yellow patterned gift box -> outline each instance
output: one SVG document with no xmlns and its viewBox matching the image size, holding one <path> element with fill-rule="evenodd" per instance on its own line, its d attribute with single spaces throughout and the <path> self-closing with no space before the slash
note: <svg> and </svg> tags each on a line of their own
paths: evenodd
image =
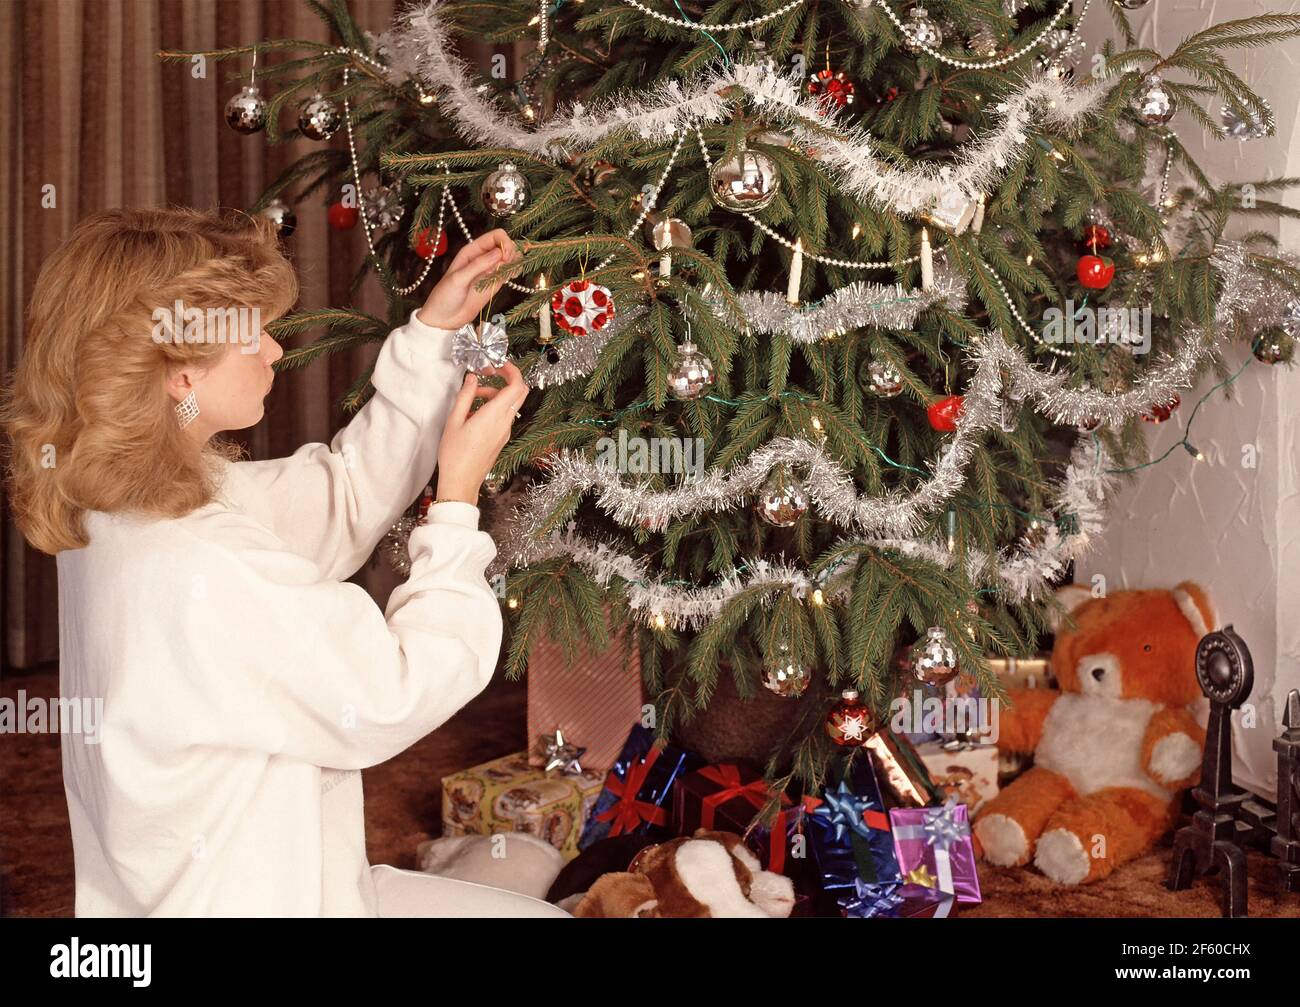
<svg viewBox="0 0 1300 1007">
<path fill-rule="evenodd" d="M 530 833 L 550 843 L 569 860 L 578 854 L 577 841 L 588 813 L 602 790 L 605 774 L 587 769 L 580 774 L 550 773 L 529 764 L 528 753 L 522 752 L 502 757 L 442 778 L 442 819 L 444 836 L 514 832 Z"/>
</svg>

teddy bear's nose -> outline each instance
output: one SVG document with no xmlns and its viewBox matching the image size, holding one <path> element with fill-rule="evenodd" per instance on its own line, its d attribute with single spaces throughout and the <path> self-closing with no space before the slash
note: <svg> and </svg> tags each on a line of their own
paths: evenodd
<svg viewBox="0 0 1300 1007">
<path fill-rule="evenodd" d="M 1099 666 L 1093 668 L 1091 672 L 1093 679 L 1100 682 L 1106 674 L 1106 668 Z"/>
</svg>

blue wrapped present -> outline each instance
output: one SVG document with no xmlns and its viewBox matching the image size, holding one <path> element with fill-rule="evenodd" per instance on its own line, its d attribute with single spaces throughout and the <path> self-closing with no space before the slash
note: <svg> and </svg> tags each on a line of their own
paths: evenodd
<svg viewBox="0 0 1300 1007">
<path fill-rule="evenodd" d="M 858 897 L 860 883 L 879 886 L 901 883 L 903 878 L 896 858 L 888 813 L 885 809 L 869 753 L 860 750 L 851 761 L 845 773 L 834 786 L 827 786 L 820 798 L 805 798 L 807 832 L 821 888 L 843 906 L 844 901 Z"/>
<path fill-rule="evenodd" d="M 674 784 L 680 775 L 704 765 L 704 759 L 673 744 L 655 744 L 654 731 L 637 724 L 632 729 L 617 759 L 607 775 L 603 789 L 592 808 L 578 842 L 580 851 L 605 837 L 634 833 L 670 838 L 671 796 Z"/>
</svg>

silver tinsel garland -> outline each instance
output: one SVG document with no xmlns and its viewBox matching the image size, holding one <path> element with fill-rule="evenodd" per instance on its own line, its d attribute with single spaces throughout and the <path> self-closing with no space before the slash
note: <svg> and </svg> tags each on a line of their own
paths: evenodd
<svg viewBox="0 0 1300 1007">
<path fill-rule="evenodd" d="M 569 448 L 555 453 L 550 480 L 532 486 L 523 505 L 526 522 L 540 526 L 572 492 L 595 492 L 599 506 L 620 524 L 660 531 L 672 521 L 702 513 L 732 509 L 757 493 L 774 468 L 798 468 L 804 490 L 822 518 L 846 529 L 889 536 L 909 536 L 964 487 L 966 469 L 983 433 L 1000 424 L 1006 403 L 1031 401 L 1054 422 L 1076 425 L 1094 421 L 1116 425 L 1172 399 L 1190 384 L 1213 351 L 1214 334 L 1251 306 L 1270 305 L 1279 313 L 1282 301 L 1272 283 L 1247 266 L 1246 249 L 1234 242 L 1217 248 L 1210 261 L 1223 282 L 1212 328 L 1188 327 L 1177 350 L 1145 368 L 1133 388 L 1118 394 L 1087 387 L 1068 388 L 1069 374 L 1040 370 L 996 331 L 987 334 L 971 351 L 972 376 L 963 394 L 963 407 L 956 429 L 921 484 L 908 492 L 893 490 L 878 496 L 859 494 L 850 473 L 818 445 L 804 438 L 777 437 L 729 471 L 714 470 L 670 489 L 653 490 Z M 1260 329 L 1272 321 L 1265 316 L 1258 321 Z"/>
<path fill-rule="evenodd" d="M 793 341 L 810 343 L 858 328 L 870 327 L 909 329 L 921 313 L 939 303 L 951 310 L 961 310 L 965 302 L 965 283 L 951 269 L 936 268 L 934 288 L 928 290 L 903 288 L 900 284 L 851 282 L 819 302 L 805 305 L 790 304 L 781 292 L 746 292 L 736 295 L 742 312 L 739 319 L 716 297 L 710 305 L 720 319 L 752 334 L 786 333 Z M 605 329 L 587 336 L 562 339 L 554 345 L 560 358 L 553 364 L 540 357 L 529 369 L 525 377 L 533 387 L 548 388 L 592 373 L 604 348 L 629 325 L 646 315 L 646 308 L 639 305 L 618 313 Z"/>
<path fill-rule="evenodd" d="M 743 592 L 761 592 L 765 606 L 782 590 L 801 600 L 812 590 L 822 589 L 826 601 L 847 599 L 856 558 L 814 574 L 782 560 L 750 560 L 744 573 L 736 572 L 707 587 L 685 586 L 649 572 L 647 560 L 623 553 L 616 546 L 581 536 L 572 521 L 563 531 L 538 540 L 525 508 L 516 508 L 493 534 L 500 550 L 488 568 L 489 575 L 563 555 L 577 563 L 603 588 L 618 580 L 626 592 L 630 607 L 647 626 L 661 624 L 677 629 L 699 629 L 717 617 L 726 602 Z M 1068 530 L 1049 524 L 1039 542 L 1027 539 L 1005 552 L 994 556 L 974 549 L 962 555 L 964 573 L 974 585 L 989 588 L 1012 602 L 1044 596 L 1052 579 L 1087 548 L 1091 537 L 1101 530 L 1104 518 L 1104 502 L 1111 479 L 1108 473 L 1110 460 L 1099 440 L 1080 440 L 1058 488 L 1054 511 L 1072 518 Z M 919 557 L 947 568 L 959 559 L 939 541 L 892 538 L 843 539 L 839 545 Z"/>
<path fill-rule="evenodd" d="M 732 119 L 731 88 L 738 88 L 763 110 L 773 129 L 785 129 L 817 152 L 817 159 L 834 173 L 842 190 L 910 216 L 934 205 L 955 188 L 971 196 L 988 191 L 1030 145 L 1029 130 L 1074 127 L 1099 104 L 1109 87 L 1100 81 L 1077 86 L 1048 73 L 1029 76 L 997 105 L 998 124 L 963 149 L 958 163 L 939 166 L 928 162 L 902 168 L 876 152 L 875 141 L 865 129 L 845 124 L 803 91 L 803 81 L 757 64 L 735 62 L 698 73 L 685 81 L 667 80 L 644 94 L 624 94 L 599 100 L 589 108 L 577 102 L 536 128 L 524 128 L 513 114 L 488 99 L 472 81 L 472 70 L 456 55 L 439 13 L 444 0 L 432 0 L 409 13 L 385 41 L 392 58 L 404 66 L 417 65 L 424 83 L 439 92 L 442 109 L 467 141 L 485 146 L 510 148 L 559 162 L 622 132 L 653 141 L 668 141 L 697 122 L 720 123 Z"/>
<path fill-rule="evenodd" d="M 966 281 L 950 269 L 941 267 L 936 271 L 932 289 L 908 289 L 899 284 L 886 284 L 857 281 L 846 284 L 818 302 L 807 304 L 791 304 L 783 292 L 741 292 L 737 296 L 743 315 L 742 331 L 752 334 L 784 334 L 797 343 L 813 343 L 860 328 L 912 329 L 919 314 L 939 303 L 954 311 L 960 311 L 966 302 Z M 725 321 L 731 321 L 731 315 L 720 300 L 714 302 L 715 313 Z"/>
<path fill-rule="evenodd" d="M 849 475 L 815 443 L 798 438 L 776 438 L 729 472 L 714 471 L 671 490 L 653 492 L 638 485 L 625 485 L 619 474 L 567 449 L 555 454 L 551 480 L 532 487 L 497 532 L 500 550 L 493 566 L 500 572 L 557 555 L 570 555 L 603 585 L 616 577 L 624 581 L 633 608 L 649 624 L 661 615 L 666 625 L 697 628 L 707 623 L 737 592 L 790 590 L 802 598 L 811 587 L 823 587 L 832 598 L 848 589 L 840 579 L 853 564 L 842 564 L 831 577 L 815 577 L 784 562 L 754 561 L 747 575 L 735 574 L 708 588 L 684 587 L 647 573 L 646 560 L 624 555 L 612 544 L 591 542 L 576 533 L 572 522 L 563 533 L 539 540 L 533 531 L 573 489 L 597 492 L 599 505 L 621 523 L 659 529 L 675 518 L 736 505 L 762 485 L 770 469 L 783 464 L 803 469 L 805 490 L 823 518 L 871 536 L 849 542 L 861 548 L 892 551 L 949 567 L 958 560 L 942 541 L 911 537 L 926 515 L 934 513 L 959 490 L 978 435 L 1000 421 L 1006 399 L 1033 404 L 1057 423 L 1078 423 L 1097 418 L 1115 424 L 1171 399 L 1190 384 L 1213 351 L 1218 330 L 1236 323 L 1261 328 L 1277 323 L 1286 304 L 1276 278 L 1250 267 L 1245 247 L 1229 241 L 1217 247 L 1210 260 L 1222 284 L 1212 326 L 1185 326 L 1179 348 L 1148 367 L 1131 390 L 1115 394 L 1089 388 L 1068 388 L 1069 374 L 1040 371 L 995 331 L 970 349 L 973 368 L 957 427 L 926 481 L 912 492 L 859 496 Z M 1048 523 L 1010 550 L 993 556 L 977 550 L 962 553 L 964 573 L 974 584 L 990 587 L 1012 601 L 1039 596 L 1102 528 L 1111 461 L 1097 438 L 1080 439 L 1058 490 L 1054 511 L 1063 523 Z M 1295 257 L 1279 256 L 1291 266 Z"/>
</svg>

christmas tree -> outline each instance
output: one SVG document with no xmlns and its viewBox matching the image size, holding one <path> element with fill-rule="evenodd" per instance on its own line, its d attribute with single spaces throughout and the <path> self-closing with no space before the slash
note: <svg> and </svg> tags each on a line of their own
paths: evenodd
<svg viewBox="0 0 1300 1007">
<path fill-rule="evenodd" d="M 248 92 L 229 114 L 236 129 L 272 122 L 286 101 L 306 98 L 295 135 L 347 137 L 295 163 L 254 208 L 280 216 L 322 190 L 337 227 L 360 219 L 391 304 L 387 320 L 342 307 L 283 319 L 276 336 L 328 331 L 284 356 L 283 368 L 385 336 L 423 296 L 447 244 L 504 225 L 521 246 L 524 267 L 483 322 L 457 337 L 466 354 L 511 352 L 536 392 L 484 491 L 500 550 L 494 570 L 509 623 L 508 673 L 519 675 L 543 633 L 570 646 L 604 647 L 618 625 L 632 623 L 660 733 L 707 708 L 723 674 L 746 696 L 766 687 L 793 701 L 787 740 L 769 753 L 768 774 L 820 786 L 832 761 L 913 686 L 969 670 L 989 696 L 1002 693 L 984 655 L 1030 653 L 1047 627 L 1052 588 L 1104 524 L 1107 486 L 1145 463 L 1143 424 L 1168 420 L 1184 391 L 1211 367 L 1232 376 L 1220 349 L 1234 339 L 1267 364 L 1289 359 L 1300 270 L 1241 217 L 1296 214 L 1270 197 L 1292 180 L 1212 182 L 1188 154 L 1170 122 L 1245 142 L 1272 129 L 1271 109 L 1229 66 L 1230 55 L 1300 34 L 1300 16 L 1264 14 L 1209 27 L 1165 53 L 1138 47 L 1126 13 L 1146 0 L 937 0 L 907 8 L 898 0 L 598 0 L 421 2 L 379 38 L 359 32 L 344 2 L 311 3 L 339 36 L 336 46 L 274 39 L 207 54 L 232 60 L 263 54 L 262 78 L 283 85 L 271 100 Z M 484 74 L 455 55 L 463 37 L 526 47 L 525 72 L 512 76 L 505 56 Z M 1115 18 L 1115 40 L 1086 58 L 1078 29 L 1087 16 Z M 347 405 L 365 401 L 364 378 Z"/>
</svg>

